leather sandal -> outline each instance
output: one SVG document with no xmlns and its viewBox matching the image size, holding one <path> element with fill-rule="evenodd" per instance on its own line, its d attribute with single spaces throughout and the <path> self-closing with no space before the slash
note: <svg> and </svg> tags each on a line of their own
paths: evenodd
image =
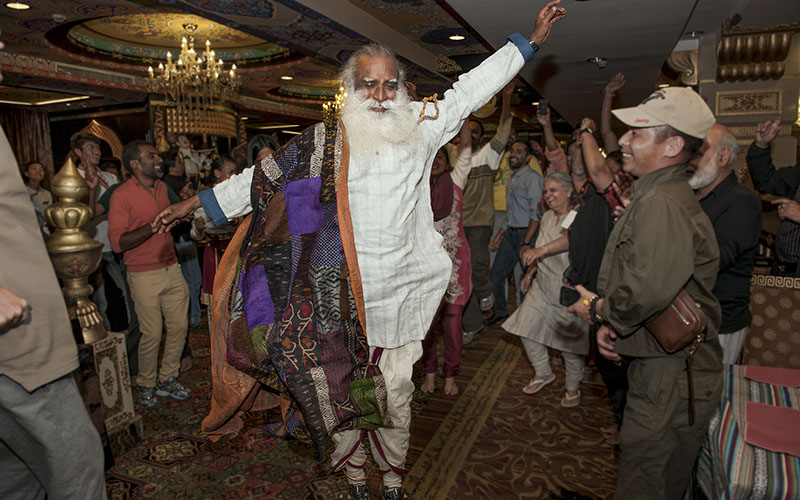
<svg viewBox="0 0 800 500">
<path fill-rule="evenodd" d="M 538 392 L 547 385 L 555 381 L 556 377 L 554 373 L 551 373 L 548 377 L 541 379 L 534 378 L 522 389 L 523 393 L 528 394 L 534 394 Z"/>
<path fill-rule="evenodd" d="M 565 394 L 561 401 L 561 406 L 567 408 L 571 408 L 579 406 L 581 399 L 581 394 L 579 389 L 576 395 L 572 396 L 565 392 Z"/>
</svg>

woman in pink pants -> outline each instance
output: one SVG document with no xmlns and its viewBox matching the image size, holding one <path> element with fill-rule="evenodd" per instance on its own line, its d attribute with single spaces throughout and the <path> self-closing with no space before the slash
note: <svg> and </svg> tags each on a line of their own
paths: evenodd
<svg viewBox="0 0 800 500">
<path fill-rule="evenodd" d="M 470 170 L 471 144 L 470 128 L 466 120 L 461 130 L 456 162 L 453 170 L 448 172 L 449 162 L 447 154 L 443 148 L 438 151 L 434 159 L 431 174 L 431 201 L 434 214 L 434 226 L 443 238 L 443 246 L 454 263 L 449 284 L 439 314 L 442 323 L 444 339 L 444 360 L 443 375 L 445 379 L 444 392 L 449 395 L 458 394 L 458 388 L 454 379 L 460 367 L 462 340 L 461 317 L 472 290 L 470 251 L 463 228 L 461 214 L 463 190 Z M 421 389 L 426 392 L 433 392 L 437 366 L 435 330 L 433 326 L 423 342 L 423 361 L 426 371 L 426 379 Z"/>
</svg>

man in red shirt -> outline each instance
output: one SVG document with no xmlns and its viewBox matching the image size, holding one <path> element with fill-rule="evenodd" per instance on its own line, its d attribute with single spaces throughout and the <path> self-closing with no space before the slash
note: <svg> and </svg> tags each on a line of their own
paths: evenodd
<svg viewBox="0 0 800 500">
<path fill-rule="evenodd" d="M 150 409 L 158 405 L 156 396 L 167 396 L 180 401 L 188 399 L 192 392 L 176 380 L 187 330 L 188 288 L 179 267 L 170 233 L 154 234 L 150 223 L 160 211 L 170 205 L 167 186 L 156 176 L 156 168 L 162 161 L 151 143 L 136 141 L 125 146 L 122 157 L 123 166 L 130 174 L 129 179 L 116 190 L 111 198 L 109 210 L 109 238 L 114 251 L 123 253 L 132 297 L 140 325 L 141 337 L 138 355 L 139 371 L 136 381 L 138 388 L 137 405 L 143 409 Z M 158 365 L 159 346 L 161 341 L 162 324 L 167 325 L 164 351 L 160 369 Z"/>
</svg>

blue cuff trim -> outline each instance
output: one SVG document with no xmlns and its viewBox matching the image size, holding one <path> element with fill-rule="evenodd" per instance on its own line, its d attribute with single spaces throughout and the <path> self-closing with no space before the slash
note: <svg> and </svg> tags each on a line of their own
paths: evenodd
<svg viewBox="0 0 800 500">
<path fill-rule="evenodd" d="M 507 37 L 504 41 L 514 43 L 520 51 L 526 63 L 530 61 L 535 57 L 535 53 L 533 49 L 530 45 L 529 40 L 525 37 L 518 33 L 516 33 Z"/>
<path fill-rule="evenodd" d="M 212 189 L 206 189 L 199 192 L 198 196 L 207 215 L 214 224 L 216 226 L 220 226 L 228 222 L 228 218 L 225 215 L 219 205 Z"/>
</svg>

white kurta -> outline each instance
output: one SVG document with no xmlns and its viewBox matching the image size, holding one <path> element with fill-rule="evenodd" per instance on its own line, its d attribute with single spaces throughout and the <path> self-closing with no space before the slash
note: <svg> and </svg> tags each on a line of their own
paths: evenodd
<svg viewBox="0 0 800 500">
<path fill-rule="evenodd" d="M 423 339 L 432 321 L 449 282 L 451 262 L 441 245 L 442 237 L 434 230 L 429 180 L 431 166 L 437 150 L 457 134 L 464 119 L 484 104 L 514 77 L 525 63 L 523 56 L 513 42 L 509 42 L 479 66 L 461 77 L 439 102 L 439 119 L 421 121 L 417 142 L 409 144 L 387 146 L 368 164 L 360 164 L 352 154 L 348 169 L 348 187 L 351 216 L 365 307 L 366 333 L 370 346 L 392 348 Z M 250 213 L 250 188 L 253 172 L 252 166 L 242 173 L 214 187 L 213 193 L 222 211 L 228 219 Z M 423 104 L 411 103 L 418 114 Z M 430 103 L 425 113 L 435 114 Z"/>
</svg>

